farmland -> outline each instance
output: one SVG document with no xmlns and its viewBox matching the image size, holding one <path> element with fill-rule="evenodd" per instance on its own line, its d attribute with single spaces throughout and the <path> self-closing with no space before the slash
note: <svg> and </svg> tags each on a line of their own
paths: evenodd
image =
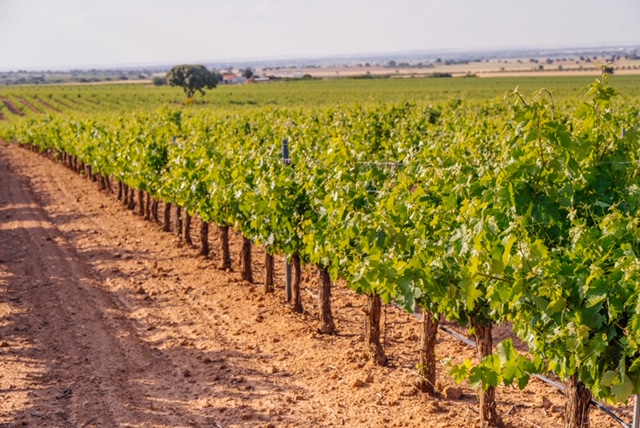
<svg viewBox="0 0 640 428">
<path fill-rule="evenodd" d="M 306 81 L 276 81 L 266 84 L 231 86 L 222 86 L 210 91 L 203 97 L 198 96 L 194 105 L 190 107 L 222 112 L 268 107 L 307 109 L 325 106 L 403 102 L 444 103 L 459 99 L 469 102 L 478 102 L 503 99 L 505 93 L 519 87 L 521 92 L 527 94 L 542 88 L 552 89 L 556 101 L 576 100 L 595 78 L 582 76 L 555 77 L 507 77 L 486 79 L 472 78 L 344 79 L 337 79 Z M 23 100 L 44 112 L 54 113 L 59 111 L 92 113 L 157 108 L 163 106 L 178 106 L 184 103 L 184 95 L 179 88 L 155 87 L 149 84 L 121 84 L 117 85 L 65 85 L 21 86 L 0 88 L 0 97 L 10 100 L 25 116 L 35 113 Z M 622 93 L 634 99 L 640 97 L 640 76 L 612 76 L 612 84 Z M 0 110 L 8 120 L 14 116 L 4 104 L 0 103 Z"/>
<path fill-rule="evenodd" d="M 98 423 L 174 424 L 189 411 L 197 424 L 304 426 L 308 417 L 332 425 L 463 426 L 476 419 L 478 411 L 497 424 L 552 426 L 570 410 L 540 385 L 499 388 L 497 408 L 492 396 L 501 383 L 525 386 L 532 372 L 556 371 L 567 382 L 585 382 L 597 398 L 626 401 L 638 389 L 637 327 L 636 210 L 640 83 L 637 76 L 613 76 L 610 82 L 588 78 L 455 78 L 300 81 L 217 88 L 186 106 L 180 90 L 146 85 L 21 87 L 2 90 L 2 136 L 48 158 L 14 147 L 3 147 L 3 169 L 10 185 L 3 186 L 7 239 L 20 242 L 20 253 L 39 278 L 20 281 L 31 274 L 5 250 L 4 282 L 12 291 L 2 303 L 8 319 L 33 324 L 24 314 L 47 308 L 48 286 L 59 303 L 55 316 L 87 319 L 88 337 L 79 330 L 61 342 L 86 349 L 101 367 L 92 380 L 89 367 L 83 375 L 112 392 L 107 379 L 129 352 L 135 356 L 124 371 L 145 373 L 137 383 L 157 382 L 157 389 L 119 383 L 118 389 L 155 397 L 154 413 L 132 410 L 121 420 L 114 416 L 124 400 L 114 392 L 108 394 Z M 460 331 L 472 326 L 482 362 L 443 339 L 417 352 L 421 327 L 454 321 Z M 282 311 L 281 272 L 275 272 L 276 294 L 257 292 L 258 276 L 270 292 L 270 256 L 287 257 L 295 265 L 292 310 Z M 63 346 L 42 334 L 39 346 L 26 334 L 4 332 L 10 352 L 33 347 L 27 357 L 45 362 L 47 350 Z M 482 396 L 480 406 L 470 400 L 471 411 L 456 414 L 453 379 L 465 380 L 463 396 Z M 75 393 L 63 413 L 78 423 L 96 423 Z M 43 394 L 56 394 L 53 390 L 11 395 L 10 404 L 19 407 L 35 402 L 52 411 Z M 340 402 L 353 390 L 369 410 L 355 413 L 334 407 L 323 395 Z M 519 356 L 507 341 L 492 355 L 491 335 L 514 338 L 510 325 L 523 341 L 514 341 L 520 353 L 529 348 L 531 360 Z M 71 371 L 36 363 L 31 374 L 60 379 Z M 67 265 L 74 293 L 67 298 L 64 281 L 46 265 Z M 184 379 L 185 389 L 175 392 L 163 372 L 166 363 Z M 209 239 L 205 225 L 218 226 L 213 256 L 202 249 Z M 92 319 L 82 300 L 94 301 L 103 321 Z M 107 362 L 99 357 L 111 344 L 122 354 Z M 131 332 L 133 342 L 114 342 L 117 329 Z M 281 162 L 281 141 L 290 143 L 291 162 Z M 225 235 L 231 227 L 233 264 L 228 263 Z M 287 352 L 269 331 L 285 331 Z M 408 313 L 419 307 L 425 321 L 420 327 Z M 241 365 L 253 357 L 260 360 L 258 372 Z M 36 408 L 20 413 L 25 421 L 42 412 Z M 89 340 L 102 330 L 109 332 L 99 344 Z M 169 361 L 144 365 L 156 353 Z M 393 327 L 381 323 L 381 304 Z M 599 426 L 610 426 L 601 415 L 592 416 Z M 449 398 L 427 398 L 418 389 Z M 323 280 L 328 274 L 334 279 L 333 291 Z M 191 229 L 200 229 L 200 240 L 191 238 Z M 27 370 L 16 357 L 14 370 Z M 265 335 L 267 344 L 251 338 Z M 188 324 L 188 337 L 178 328 Z"/>
</svg>

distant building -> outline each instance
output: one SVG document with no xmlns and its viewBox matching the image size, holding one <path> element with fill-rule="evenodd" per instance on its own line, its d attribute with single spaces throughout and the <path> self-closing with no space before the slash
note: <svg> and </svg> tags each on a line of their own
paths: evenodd
<svg viewBox="0 0 640 428">
<path fill-rule="evenodd" d="M 232 73 L 225 73 L 227 74 L 223 74 L 223 79 L 222 84 L 243 84 L 247 82 L 247 78 L 243 76 L 238 76 Z"/>
</svg>

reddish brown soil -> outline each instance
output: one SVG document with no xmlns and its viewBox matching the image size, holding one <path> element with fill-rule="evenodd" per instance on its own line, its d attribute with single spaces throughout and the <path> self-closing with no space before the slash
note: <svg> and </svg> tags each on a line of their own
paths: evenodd
<svg viewBox="0 0 640 428">
<path fill-rule="evenodd" d="M 34 105 L 25 99 L 21 98 L 18 98 L 21 103 L 27 107 L 32 111 L 36 113 L 42 113 L 42 111 L 34 106 Z"/>
<path fill-rule="evenodd" d="M 9 99 L 2 97 L 0 97 L 0 98 L 9 111 L 13 114 L 19 116 L 24 116 L 24 113 L 13 104 Z"/>
<path fill-rule="evenodd" d="M 74 108 L 65 103 L 60 100 L 56 99 L 53 99 L 53 101 L 64 107 L 68 109 L 72 109 Z"/>
<path fill-rule="evenodd" d="M 478 427 L 476 391 L 462 384 L 463 397 L 433 399 L 415 392 L 419 325 L 413 317 L 389 306 L 385 309 L 383 333 L 391 365 L 383 368 L 371 365 L 363 349 L 363 299 L 343 286 L 336 286 L 333 297 L 334 314 L 340 333 L 336 336 L 318 336 L 313 296 L 317 292 L 315 278 L 308 269 L 303 286 L 304 315 L 295 315 L 283 302 L 282 260 L 277 260 L 277 287 L 274 295 L 265 295 L 261 286 L 242 282 L 236 272 L 217 271 L 218 258 L 197 258 L 197 251 L 128 210 L 94 184 L 46 158 L 0 142 L 0 427 L 336 427 Z M 533 381 L 523 392 L 511 387 L 497 389 L 498 410 L 512 427 L 561 427 L 562 394 L 539 381 Z M 472 349 L 441 333 L 437 346 L 438 359 L 459 362 L 474 355 Z M 616 427 L 615 422 L 593 409 L 593 427 Z M 253 256 L 256 281 L 261 281 L 263 253 L 257 249 Z M 440 391 L 454 384 L 442 366 L 437 380 Z M 238 256 L 241 239 L 233 236 L 233 256 Z M 615 409 L 629 421 L 630 407 Z M 215 251 L 219 242 L 212 236 L 211 245 Z M 509 333 L 506 327 L 497 332 L 503 336 Z M 198 237 L 196 220 L 193 236 Z"/>
<path fill-rule="evenodd" d="M 36 101 L 45 107 L 51 110 L 58 112 L 60 112 L 60 110 L 50 104 L 39 98 L 34 98 Z"/>
</svg>

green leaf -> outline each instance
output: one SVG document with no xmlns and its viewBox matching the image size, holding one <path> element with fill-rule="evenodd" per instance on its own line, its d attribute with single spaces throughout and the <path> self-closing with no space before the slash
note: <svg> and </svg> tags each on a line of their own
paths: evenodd
<svg viewBox="0 0 640 428">
<path fill-rule="evenodd" d="M 453 378 L 456 383 L 459 384 L 463 381 L 469 378 L 469 373 L 472 366 L 472 361 L 469 359 L 462 363 L 463 364 L 455 365 L 451 368 L 450 374 Z"/>
<path fill-rule="evenodd" d="M 634 392 L 634 386 L 632 380 L 626 375 L 624 375 L 622 382 L 611 387 L 611 391 L 613 396 L 621 402 L 626 402 L 629 398 Z"/>
</svg>

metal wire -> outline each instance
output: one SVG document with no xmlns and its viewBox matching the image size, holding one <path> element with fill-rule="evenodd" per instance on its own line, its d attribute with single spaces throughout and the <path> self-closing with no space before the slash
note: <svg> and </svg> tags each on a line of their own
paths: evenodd
<svg viewBox="0 0 640 428">
<path fill-rule="evenodd" d="M 616 421 L 624 428 L 636 428 L 627 423 L 612 411 L 593 399 L 591 399 L 590 404 L 602 411 Z M 442 325 L 438 325 L 438 328 L 463 343 L 474 348 L 478 347 L 475 342 L 451 329 Z M 532 376 L 563 391 L 566 389 L 564 385 L 549 378 L 538 374 L 529 374 Z M 421 316 L 414 312 L 411 314 L 417 319 L 421 319 Z M 636 408 L 638 405 L 638 400 L 636 397 Z"/>
</svg>

